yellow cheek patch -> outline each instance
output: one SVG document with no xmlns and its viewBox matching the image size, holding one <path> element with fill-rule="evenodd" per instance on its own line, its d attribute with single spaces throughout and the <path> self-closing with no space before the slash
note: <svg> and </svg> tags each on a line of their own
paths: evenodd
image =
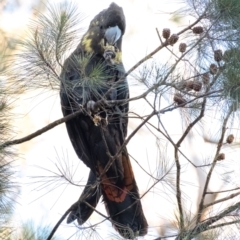
<svg viewBox="0 0 240 240">
<path fill-rule="evenodd" d="M 121 51 L 118 50 L 116 51 L 115 47 L 111 45 L 108 45 L 104 46 L 104 39 L 101 39 L 99 43 L 98 44 L 102 49 L 104 51 L 109 50 L 113 51 L 116 55 L 114 59 L 112 59 L 114 63 L 118 64 L 122 62 L 122 55 Z M 82 39 L 82 44 L 84 51 L 86 51 L 88 53 L 93 53 L 93 49 L 91 45 L 92 45 L 92 38 L 95 32 L 91 31 L 90 32 L 84 35 Z M 98 35 L 100 34 L 95 34 Z"/>
<path fill-rule="evenodd" d="M 84 49 L 87 53 L 92 53 L 93 51 L 92 47 L 91 46 L 91 39 L 89 38 L 89 34 L 88 33 L 83 37 L 82 41 L 82 45 Z"/>
<path fill-rule="evenodd" d="M 122 53 L 120 51 L 116 51 L 118 52 L 114 52 L 116 53 L 116 58 L 115 56 L 114 60 L 116 63 L 121 63 L 122 61 Z"/>
</svg>

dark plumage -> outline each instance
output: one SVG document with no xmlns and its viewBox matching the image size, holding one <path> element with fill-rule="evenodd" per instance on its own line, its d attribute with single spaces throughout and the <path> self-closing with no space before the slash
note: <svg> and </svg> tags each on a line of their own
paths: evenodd
<svg viewBox="0 0 240 240">
<path fill-rule="evenodd" d="M 63 70 L 61 74 L 62 83 L 60 93 L 63 116 L 68 115 L 82 108 L 82 114 L 66 123 L 68 134 L 77 155 L 90 169 L 89 179 L 87 184 L 75 207 L 70 214 L 67 221 L 69 223 L 77 219 L 80 225 L 86 221 L 94 210 L 98 202 L 102 194 L 107 211 L 116 230 L 125 238 L 132 238 L 136 235 L 144 236 L 147 232 L 147 223 L 143 213 L 138 190 L 127 151 L 126 147 L 121 148 L 127 135 L 128 111 L 128 103 L 108 105 L 102 103 L 100 99 L 111 100 L 124 100 L 129 98 L 128 84 L 126 79 L 117 84 L 115 84 L 125 73 L 121 58 L 121 49 L 122 37 L 125 31 L 125 18 L 121 7 L 112 2 L 108 9 L 101 11 L 91 22 L 88 31 L 83 37 L 77 48 L 64 63 Z M 104 169 L 109 162 L 112 163 L 106 172 Z M 115 155 L 118 154 L 114 159 L 110 158 Z"/>
</svg>

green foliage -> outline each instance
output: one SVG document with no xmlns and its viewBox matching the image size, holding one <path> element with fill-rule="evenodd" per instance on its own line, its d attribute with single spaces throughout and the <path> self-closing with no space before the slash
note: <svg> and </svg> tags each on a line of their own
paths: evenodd
<svg viewBox="0 0 240 240">
<path fill-rule="evenodd" d="M 32 221 L 30 221 L 21 225 L 18 229 L 19 230 L 15 230 L 17 229 L 10 231 L 10 227 L 5 233 L 5 236 L 1 236 L 3 240 L 20 240 L 18 239 L 27 240 L 46 240 L 50 233 L 51 229 L 51 227 L 47 226 L 35 226 Z M 53 237 L 52 240 L 57 240 L 60 238 L 56 237 Z"/>
<path fill-rule="evenodd" d="M 16 199 L 18 192 L 18 186 L 15 181 L 14 172 L 14 168 L 10 162 L 13 157 L 17 157 L 13 153 L 11 149 L 7 148 L 2 148 L 0 151 L 0 237 L 6 236 L 11 233 L 12 229 L 9 225 L 11 217 L 13 212 Z M 3 90 L 3 86 L 0 90 L 2 93 L 0 96 L 0 137 L 1 135 L 0 144 L 6 141 L 9 137 L 11 133 L 11 128 L 9 123 L 10 121 L 9 106 L 9 102 L 3 93 L 4 89 Z"/>
<path fill-rule="evenodd" d="M 239 16 L 240 10 L 240 1 L 238 0 L 215 0 L 216 5 L 216 9 L 221 15 L 221 17 L 225 23 L 226 24 L 230 24 L 234 29 L 238 29 L 239 28 L 240 18 L 240 14 Z"/>
<path fill-rule="evenodd" d="M 1 29 L 0 30 L 0 72 L 2 72 L 4 71 L 6 67 L 6 63 L 8 55 L 11 54 L 12 51 L 15 50 L 16 46 L 16 40 L 12 37 L 8 36 L 6 32 Z"/>
<path fill-rule="evenodd" d="M 240 50 L 237 48 L 233 48 L 226 51 L 225 52 L 224 57 L 225 65 L 224 63 L 223 80 L 223 84 L 224 90 L 226 97 L 230 97 L 237 104 L 239 104 L 240 98 L 240 63 L 239 65 L 240 59 Z"/>
<path fill-rule="evenodd" d="M 8 224 L 11 218 L 13 211 L 16 198 L 18 191 L 18 187 L 15 181 L 14 176 L 14 169 L 11 163 L 13 157 L 16 157 L 11 149 L 7 148 L 0 148 L 0 237 L 12 231 Z M 2 65 L 3 66 L 0 70 L 0 121 L 0 144 L 1 144 L 8 140 L 12 132 L 11 122 L 11 118 L 10 109 L 11 111 L 10 97 L 12 93 L 10 90 L 9 92 L 6 84 L 5 86 L 5 77 L 3 73 L 6 69 L 5 63 L 3 60 Z M 4 55 L 3 59 L 6 59 L 6 56 Z"/>
<path fill-rule="evenodd" d="M 81 30 L 77 28 L 77 24 L 79 24 L 83 17 L 78 14 L 74 5 L 70 4 L 62 4 L 57 6 L 51 5 L 48 8 L 47 14 L 40 14 L 37 21 L 33 21 L 30 27 L 29 38 L 19 41 L 19 45 L 21 48 L 21 52 L 17 57 L 15 66 L 9 66 L 11 67 L 8 73 L 10 79 L 15 82 L 17 81 L 19 88 L 21 85 L 24 89 L 31 88 L 44 88 L 49 87 L 52 89 L 58 89 L 60 82 L 59 74 L 63 66 L 62 66 L 64 59 L 70 50 L 79 42 Z"/>
</svg>

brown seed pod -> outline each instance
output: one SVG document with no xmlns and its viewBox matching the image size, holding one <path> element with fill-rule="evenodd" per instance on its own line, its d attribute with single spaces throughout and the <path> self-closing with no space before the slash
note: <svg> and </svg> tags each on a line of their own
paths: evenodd
<svg viewBox="0 0 240 240">
<path fill-rule="evenodd" d="M 171 32 L 169 28 L 164 28 L 162 32 L 162 34 L 163 38 L 168 39 L 170 35 Z"/>
<path fill-rule="evenodd" d="M 216 64 L 211 64 L 210 67 L 210 73 L 213 75 L 217 73 L 218 69 L 218 68 Z"/>
<path fill-rule="evenodd" d="M 168 43 L 171 45 L 173 45 L 178 41 L 179 37 L 177 34 L 172 34 L 168 40 Z"/>
<path fill-rule="evenodd" d="M 174 103 L 175 102 L 179 105 L 183 104 L 187 102 L 182 96 L 180 93 L 175 93 L 174 96 L 173 101 L 174 99 Z"/>
<path fill-rule="evenodd" d="M 198 92 L 199 91 L 200 91 L 202 87 L 202 83 L 198 80 L 194 80 L 193 83 L 193 90 Z"/>
<path fill-rule="evenodd" d="M 217 158 L 217 161 L 220 161 L 225 159 L 225 154 L 224 153 L 220 153 Z"/>
<path fill-rule="evenodd" d="M 210 79 L 210 78 L 208 73 L 204 73 L 202 76 L 202 80 L 203 84 L 207 85 L 208 83 L 209 85 Z"/>
<path fill-rule="evenodd" d="M 215 50 L 214 53 L 214 60 L 218 62 L 222 60 L 223 59 L 223 55 L 222 50 L 218 49 L 220 50 Z"/>
<path fill-rule="evenodd" d="M 204 33 L 203 32 L 203 27 L 201 26 L 197 26 L 192 29 L 193 33 L 198 34 Z"/>
<path fill-rule="evenodd" d="M 226 141 L 229 145 L 230 144 L 232 143 L 234 139 L 234 135 L 232 134 L 231 134 L 227 137 Z"/>
<path fill-rule="evenodd" d="M 184 52 L 185 52 L 187 47 L 186 43 L 180 43 L 179 46 L 179 51 L 183 53 Z"/>
<path fill-rule="evenodd" d="M 186 84 L 186 89 L 187 91 L 191 91 L 193 88 L 193 82 L 195 81 L 191 80 L 189 81 L 187 81 Z"/>
</svg>

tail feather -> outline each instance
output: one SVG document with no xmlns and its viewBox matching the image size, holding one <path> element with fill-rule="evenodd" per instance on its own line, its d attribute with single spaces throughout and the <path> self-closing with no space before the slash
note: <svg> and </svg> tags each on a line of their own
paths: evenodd
<svg viewBox="0 0 240 240">
<path fill-rule="evenodd" d="M 101 196 L 101 192 L 99 188 L 93 183 L 96 183 L 96 178 L 95 174 L 91 171 L 90 170 L 88 181 L 86 186 L 79 199 L 74 205 L 75 206 L 70 213 L 67 219 L 67 223 L 70 223 L 77 219 L 79 225 L 81 225 L 86 221 L 87 221 L 93 212 Z M 85 203 L 84 202 L 88 202 L 88 205 Z M 91 205 L 92 207 L 88 206 Z"/>
<path fill-rule="evenodd" d="M 109 179 L 103 179 L 102 183 L 102 187 L 103 201 L 104 199 L 106 209 L 110 217 L 115 228 L 124 238 L 131 239 L 136 235 L 141 236 L 146 235 L 148 225 L 143 212 L 142 207 L 140 200 L 139 191 L 135 180 L 127 150 L 122 153 L 122 160 L 124 171 L 124 187 L 120 188 L 118 186 L 111 184 Z"/>
<path fill-rule="evenodd" d="M 147 229 L 148 225 L 143 212 L 142 207 L 140 200 L 139 191 L 133 173 L 131 163 L 126 149 L 126 147 L 122 153 L 122 162 L 124 173 L 124 179 L 120 181 L 113 183 L 104 173 L 101 182 L 101 189 L 96 186 L 96 176 L 91 170 L 90 172 L 87 184 L 78 201 L 75 208 L 71 212 L 68 216 L 67 223 L 72 223 L 76 218 L 80 226 L 89 218 L 97 204 L 102 194 L 106 209 L 110 217 L 112 223 L 114 227 L 119 233 L 123 237 L 128 239 L 132 239 L 137 236 L 143 236 L 147 234 Z M 100 175 L 103 172 L 103 168 L 98 164 L 98 171 Z M 90 207 L 82 201 L 84 200 L 93 207 Z"/>
<path fill-rule="evenodd" d="M 147 231 L 147 227 L 148 225 L 144 215 L 138 193 L 137 194 L 137 189 L 136 187 L 136 192 L 131 194 L 131 195 L 128 193 L 123 202 L 114 202 L 110 200 L 103 193 L 105 205 L 107 210 L 107 211 L 111 218 L 114 228 L 124 237 L 130 239 L 134 238 L 134 236 L 139 235 L 137 236 L 142 236 L 146 235 Z"/>
</svg>

